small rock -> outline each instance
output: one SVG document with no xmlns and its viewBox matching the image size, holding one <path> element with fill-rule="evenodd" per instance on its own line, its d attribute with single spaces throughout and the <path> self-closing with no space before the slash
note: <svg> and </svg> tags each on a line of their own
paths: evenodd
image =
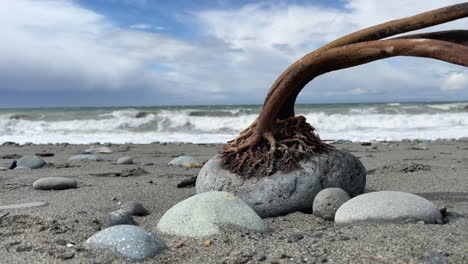
<svg viewBox="0 0 468 264">
<path fill-rule="evenodd" d="M 196 165 L 202 165 L 202 163 L 198 162 L 196 159 L 191 156 L 181 156 L 172 160 L 168 163 L 169 165 L 182 166 L 188 166 L 192 164 L 192 163 Z"/>
<path fill-rule="evenodd" d="M 131 157 L 122 157 L 118 159 L 116 163 L 120 165 L 133 164 L 133 158 Z"/>
<path fill-rule="evenodd" d="M 8 168 L 4 167 L 0 167 L 0 171 L 4 171 L 9 170 Z"/>
<path fill-rule="evenodd" d="M 364 146 L 370 146 L 373 144 L 370 142 L 362 142 L 361 145 Z"/>
<path fill-rule="evenodd" d="M 437 219 L 442 219 L 442 215 L 436 205 L 429 201 L 419 196 L 410 193 L 391 191 L 380 191 L 360 195 L 344 203 L 337 211 L 335 217 L 335 224 L 340 225 L 352 225 L 378 223 L 403 223 L 409 218 L 413 218 L 419 221 L 423 221 L 426 223 L 436 223 Z"/>
<path fill-rule="evenodd" d="M 40 153 L 35 153 L 36 156 L 43 157 L 49 157 L 54 156 L 54 153 L 44 152 L 38 152 Z"/>
<path fill-rule="evenodd" d="M 14 169 L 17 165 L 17 161 L 15 160 L 9 159 L 5 159 L 7 160 L 1 160 L 0 166 L 5 168 L 8 169 Z"/>
<path fill-rule="evenodd" d="M 25 155 L 17 161 L 17 167 L 23 167 L 33 169 L 37 169 L 42 167 L 47 163 L 39 157 L 31 155 Z"/>
<path fill-rule="evenodd" d="M 437 252 L 435 251 L 429 251 L 424 253 L 423 253 L 421 257 L 419 257 L 419 261 L 423 262 L 421 263 L 436 264 L 444 264 L 446 263 L 443 256 Z"/>
<path fill-rule="evenodd" d="M 162 240 L 153 234 L 146 231 L 143 228 L 131 225 L 116 225 L 103 230 L 93 235 L 84 242 L 85 246 L 93 248 L 110 248 L 119 256 L 131 261 L 141 261 L 149 258 L 161 253 L 163 250 L 167 249 L 167 247 L 163 240 Z"/>
<path fill-rule="evenodd" d="M 195 187 L 196 182 L 197 178 L 197 176 L 194 176 L 188 179 L 185 179 L 179 183 L 177 184 L 177 188 L 182 188 Z"/>
<path fill-rule="evenodd" d="M 64 177 L 44 177 L 46 178 L 41 178 L 37 180 L 33 183 L 33 188 L 40 190 L 63 190 L 71 188 L 75 188 L 77 186 L 77 182 L 73 179 Z"/>
<path fill-rule="evenodd" d="M 288 243 L 293 243 L 298 241 L 304 238 L 303 234 L 297 233 L 293 234 L 291 234 L 288 238 L 288 240 L 287 238 Z"/>
<path fill-rule="evenodd" d="M 328 188 L 319 192 L 315 198 L 313 204 L 313 214 L 318 217 L 328 220 L 333 220 L 336 212 L 340 206 L 350 199 L 350 197 L 345 191 L 340 188 Z"/>
<path fill-rule="evenodd" d="M 111 154 L 112 152 L 112 150 L 108 147 L 92 147 L 84 151 L 85 153 L 90 154 Z"/>
<path fill-rule="evenodd" d="M 138 224 L 128 212 L 123 210 L 116 210 L 118 211 L 111 212 L 109 215 L 108 220 L 109 226 L 122 225 L 138 225 Z"/>
<path fill-rule="evenodd" d="M 145 216 L 150 214 L 148 210 L 140 203 L 136 202 L 125 202 L 121 204 L 120 209 L 126 212 L 131 215 L 138 216 Z"/>
<path fill-rule="evenodd" d="M 1 145 L 6 146 L 18 146 L 19 144 L 14 142 L 8 141 L 6 142 L 5 142 Z"/>
<path fill-rule="evenodd" d="M 140 166 L 152 166 L 155 164 L 151 162 L 144 162 L 143 164 L 142 162 Z"/>
<path fill-rule="evenodd" d="M 205 240 L 203 243 L 203 244 L 205 247 L 209 247 L 213 242 L 210 240 Z"/>
<path fill-rule="evenodd" d="M 103 161 L 104 159 L 100 157 L 95 155 L 84 154 L 82 155 L 76 155 L 69 158 L 68 161 L 79 160 L 88 160 L 99 161 Z"/>
<path fill-rule="evenodd" d="M 429 150 L 429 146 L 428 148 L 427 144 L 423 143 L 421 143 L 417 144 L 418 145 L 412 147 L 411 149 L 416 150 Z"/>
<path fill-rule="evenodd" d="M 113 144 L 110 142 L 106 142 L 102 144 L 104 145 L 103 146 L 107 147 L 111 147 Z"/>
</svg>

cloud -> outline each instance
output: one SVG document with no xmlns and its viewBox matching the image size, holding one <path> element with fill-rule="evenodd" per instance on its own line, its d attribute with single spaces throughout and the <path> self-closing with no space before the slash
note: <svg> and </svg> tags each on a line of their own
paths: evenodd
<svg viewBox="0 0 468 264">
<path fill-rule="evenodd" d="M 468 88 L 468 73 L 466 72 L 454 72 L 456 73 L 451 73 L 443 82 L 440 88 L 443 91 L 453 91 L 462 90 Z"/>
<path fill-rule="evenodd" d="M 153 30 L 162 31 L 167 30 L 167 28 L 160 26 L 153 26 L 146 24 L 135 24 L 130 26 L 130 29 L 149 30 Z"/>
<path fill-rule="evenodd" d="M 399 2 L 398 8 L 393 4 L 382 1 L 360 0 L 347 0 L 343 8 L 326 8 L 322 6 L 291 4 L 281 1 L 250 4 L 224 10 L 213 7 L 199 11 L 184 12 L 184 16 L 190 16 L 193 30 L 198 38 L 189 39 L 176 35 L 150 24 L 136 24 L 124 29 L 113 23 L 112 19 L 70 1 L 60 0 L 37 1 L 29 0 L 0 1 L 0 22 L 3 26 L 0 48 L 0 77 L 3 87 L 20 91 L 45 91 L 65 94 L 71 91 L 100 91 L 122 93 L 130 104 L 138 104 L 138 94 L 143 101 L 152 96 L 155 104 L 261 103 L 269 87 L 280 73 L 301 56 L 330 41 L 354 31 L 374 24 L 462 1 L 450 1 L 426 0 L 423 7 L 418 0 L 406 0 Z M 456 90 L 468 99 L 468 92 L 458 87 L 466 85 L 466 77 L 461 83 L 453 72 L 460 72 L 460 67 L 421 59 L 392 59 L 390 60 L 328 74 L 318 78 L 301 93 L 301 102 L 361 100 L 377 100 L 384 97 L 408 98 L 408 89 L 414 91 L 411 95 L 424 93 L 436 99 L 447 90 Z M 113 0 L 139 6 L 147 5 L 147 1 Z M 449 28 L 466 28 L 466 21 L 453 22 Z M 134 91 L 135 98 L 129 98 L 130 91 Z"/>
</svg>

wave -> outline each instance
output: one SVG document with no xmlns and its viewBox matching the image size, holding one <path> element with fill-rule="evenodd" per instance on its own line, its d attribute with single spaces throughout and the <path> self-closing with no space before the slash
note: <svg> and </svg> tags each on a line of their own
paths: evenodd
<svg viewBox="0 0 468 264">
<path fill-rule="evenodd" d="M 212 107 L 213 109 L 188 108 L 178 109 L 160 109 L 154 108 L 142 109 L 130 108 L 111 110 L 106 109 L 69 111 L 65 113 L 43 111 L 26 113 L 33 118 L 9 118 L 18 113 L 0 113 L 0 142 L 6 141 L 44 143 L 68 142 L 78 144 L 100 141 L 119 143 L 148 143 L 156 141 L 165 142 L 222 143 L 234 138 L 242 130 L 249 126 L 258 116 L 260 108 L 237 108 L 223 109 Z M 298 113 L 304 115 L 317 130 L 323 139 L 343 139 L 356 141 L 417 139 L 459 138 L 468 136 L 468 114 L 462 109 L 467 103 L 435 104 L 421 104 L 409 105 L 403 103 L 399 105 L 393 104 L 354 106 L 301 107 Z M 439 109 L 431 106 L 443 106 Z"/>
</svg>

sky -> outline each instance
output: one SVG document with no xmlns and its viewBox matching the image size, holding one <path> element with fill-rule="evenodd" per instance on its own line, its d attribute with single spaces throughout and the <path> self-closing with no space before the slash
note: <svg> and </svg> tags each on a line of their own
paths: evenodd
<svg viewBox="0 0 468 264">
<path fill-rule="evenodd" d="M 448 0 L 400 0 L 397 5 L 392 1 L 360 0 L 316 0 L 302 1 L 270 0 L 262 1 L 240 0 L 0 0 L 0 21 L 2 25 L 0 47 L 0 107 L 126 106 L 240 104 L 262 104 L 268 90 L 279 75 L 291 64 L 306 54 L 335 39 L 366 27 L 464 1 Z M 468 101 L 468 68 L 428 59 L 400 57 L 376 62 L 319 76 L 305 87 L 297 99 L 299 103 L 442 101 Z M 468 29 L 468 18 L 423 30 Z"/>
</svg>

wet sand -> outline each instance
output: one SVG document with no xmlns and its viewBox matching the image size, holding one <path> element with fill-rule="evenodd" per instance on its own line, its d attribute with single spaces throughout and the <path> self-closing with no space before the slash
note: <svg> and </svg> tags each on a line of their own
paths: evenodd
<svg viewBox="0 0 468 264">
<path fill-rule="evenodd" d="M 280 217 L 266 218 L 266 222 L 275 231 L 265 234 L 236 230 L 201 239 L 190 239 L 169 236 L 157 233 L 156 226 L 164 212 L 180 201 L 195 194 L 195 187 L 177 188 L 177 183 L 197 175 L 200 169 L 169 166 L 168 162 L 179 155 L 190 155 L 203 162 L 214 156 L 221 146 L 216 145 L 175 144 L 112 145 L 113 154 L 98 154 L 106 161 L 66 161 L 69 157 L 87 148 L 91 145 L 52 145 L 0 146 L 0 158 L 15 154 L 19 156 L 41 152 L 55 153 L 53 157 L 43 157 L 49 164 L 44 168 L 33 170 L 14 170 L 0 171 L 0 206 L 33 202 L 47 202 L 48 206 L 12 209 L 0 209 L 0 263 L 126 263 L 109 250 L 85 249 L 80 244 L 99 230 L 106 228 L 109 213 L 119 208 L 119 202 L 134 201 L 142 203 L 152 214 L 144 217 L 134 217 L 140 226 L 164 239 L 170 248 L 163 253 L 142 263 L 383 263 L 423 263 L 424 255 L 428 259 L 440 258 L 447 263 L 468 263 L 468 140 L 444 140 L 429 142 L 404 141 L 400 142 L 375 142 L 368 144 L 341 142 L 332 143 L 339 149 L 348 151 L 359 157 L 368 171 L 366 192 L 385 190 L 410 192 L 421 196 L 433 202 L 439 207 L 448 207 L 449 223 L 441 225 L 409 224 L 394 224 L 347 227 L 335 227 L 332 222 L 323 220 L 310 214 L 296 213 Z M 39 178 L 50 176 L 70 177 L 78 181 L 78 188 L 58 191 L 33 190 L 32 183 Z M 111 161 L 124 156 L 134 157 L 135 165 L 113 165 Z M 153 162 L 153 166 L 142 167 L 148 174 L 136 176 L 131 172 L 144 162 Z M 208 248 L 201 243 L 208 238 L 214 242 Z M 122 178 L 122 171 L 126 171 L 128 175 Z"/>
</svg>

